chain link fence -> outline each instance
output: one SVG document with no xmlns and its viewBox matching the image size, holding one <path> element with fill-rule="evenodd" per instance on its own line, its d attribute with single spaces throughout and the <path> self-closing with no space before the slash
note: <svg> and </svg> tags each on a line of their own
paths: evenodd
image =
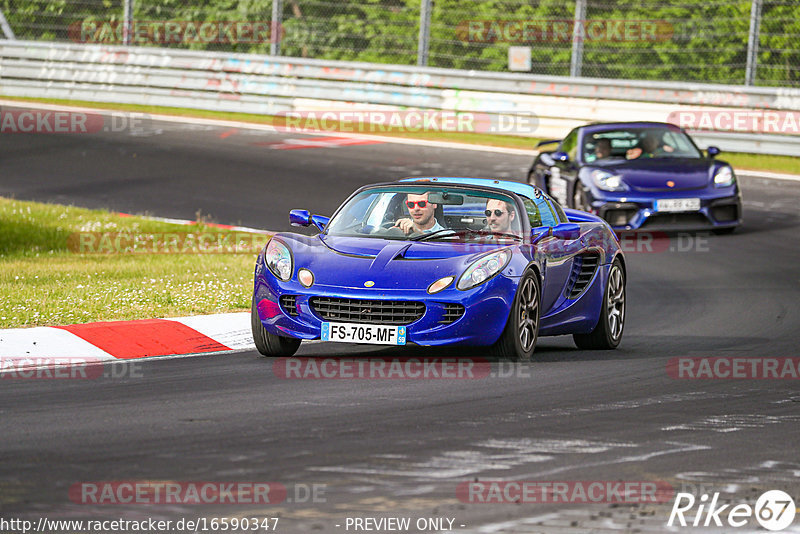
<svg viewBox="0 0 800 534">
<path fill-rule="evenodd" d="M 154 46 L 272 54 L 294 57 L 358 61 L 505 72 L 509 70 L 509 52 L 524 54 L 524 70 L 535 74 L 607 78 L 800 87 L 800 0 L 678 0 L 668 3 L 651 0 L 536 0 L 149 0 L 0 0 L 0 8 L 14 37 L 20 39 Z"/>
</svg>

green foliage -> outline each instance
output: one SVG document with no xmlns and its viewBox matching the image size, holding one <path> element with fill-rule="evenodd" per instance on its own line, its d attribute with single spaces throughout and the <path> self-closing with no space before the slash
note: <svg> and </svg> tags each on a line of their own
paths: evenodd
<svg viewBox="0 0 800 534">
<path fill-rule="evenodd" d="M 582 76 L 595 77 L 742 84 L 744 80 L 752 0 L 716 0 L 712 2 L 636 0 L 587 0 L 586 23 L 612 24 L 616 22 L 649 21 L 658 25 L 658 39 L 585 39 Z M 283 0 L 282 54 L 286 56 L 412 65 L 416 63 L 421 0 Z M 501 28 L 513 22 L 572 25 L 575 0 L 432 0 L 428 65 L 447 68 L 507 71 L 509 45 L 520 45 L 532 48 L 532 73 L 568 76 L 573 49 L 570 40 L 547 33 L 526 41 L 497 35 L 475 40 L 467 30 L 471 21 Z M 756 81 L 757 85 L 800 86 L 800 0 L 763 0 Z M 119 21 L 124 0 L 0 0 L 0 6 L 20 39 L 68 40 L 68 24 L 86 20 Z M 273 0 L 132 0 L 137 21 L 245 21 L 270 23 Z M 223 43 L 186 42 L 175 45 L 187 48 L 257 53 L 269 53 L 270 43 L 268 39 L 257 42 Z"/>
</svg>

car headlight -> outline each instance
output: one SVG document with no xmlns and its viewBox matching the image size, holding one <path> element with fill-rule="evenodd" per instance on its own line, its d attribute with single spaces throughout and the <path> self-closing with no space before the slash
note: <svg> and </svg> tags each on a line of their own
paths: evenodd
<svg viewBox="0 0 800 534">
<path fill-rule="evenodd" d="M 279 241 L 272 239 L 268 244 L 265 253 L 265 261 L 268 268 L 276 277 L 283 281 L 288 281 L 291 277 L 293 269 L 293 262 L 291 253 L 286 245 Z"/>
<path fill-rule="evenodd" d="M 727 187 L 732 185 L 735 181 L 735 176 L 731 167 L 729 166 L 723 166 L 718 169 L 714 177 L 714 183 L 715 187 Z"/>
<path fill-rule="evenodd" d="M 615 175 L 607 171 L 597 169 L 591 172 L 591 177 L 596 186 L 601 189 L 607 191 L 624 191 L 626 188 L 622 181 L 622 177 L 619 175 Z"/>
<path fill-rule="evenodd" d="M 474 262 L 467 268 L 458 281 L 457 286 L 458 290 L 466 290 L 474 287 L 490 279 L 497 274 L 503 269 L 510 259 L 511 255 L 508 250 L 502 250 L 487 255 L 480 258 Z"/>
</svg>

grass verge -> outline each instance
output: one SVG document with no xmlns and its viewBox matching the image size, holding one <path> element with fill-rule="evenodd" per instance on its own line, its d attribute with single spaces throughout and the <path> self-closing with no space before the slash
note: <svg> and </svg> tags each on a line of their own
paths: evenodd
<svg viewBox="0 0 800 534">
<path fill-rule="evenodd" d="M 105 211 L 23 201 L 0 197 L 0 328 L 72 324 L 98 321 L 144 319 L 249 310 L 252 293 L 252 274 L 255 256 L 269 236 L 211 228 L 201 222 L 191 227 L 154 221 L 141 217 L 126 217 Z"/>
</svg>

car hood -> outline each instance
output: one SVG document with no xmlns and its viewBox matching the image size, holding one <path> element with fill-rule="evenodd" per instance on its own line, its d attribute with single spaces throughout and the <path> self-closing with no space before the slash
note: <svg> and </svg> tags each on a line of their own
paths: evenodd
<svg viewBox="0 0 800 534">
<path fill-rule="evenodd" d="M 295 270 L 306 267 L 314 273 L 315 285 L 360 288 L 364 288 L 367 281 L 373 281 L 373 289 L 425 289 L 435 280 L 450 275 L 457 279 L 472 262 L 482 255 L 501 248 L 496 245 L 484 244 L 420 242 L 320 235 L 311 237 L 292 234 L 278 234 L 277 237 L 286 243 L 292 251 L 295 263 Z"/>
<path fill-rule="evenodd" d="M 627 161 L 613 162 L 597 167 L 621 176 L 623 181 L 633 190 L 645 192 L 658 191 L 673 191 L 704 188 L 710 183 L 711 175 L 711 168 L 715 166 L 713 161 L 697 158 L 676 159 L 668 158 L 649 158 Z M 672 183 L 671 187 L 668 182 Z"/>
</svg>

